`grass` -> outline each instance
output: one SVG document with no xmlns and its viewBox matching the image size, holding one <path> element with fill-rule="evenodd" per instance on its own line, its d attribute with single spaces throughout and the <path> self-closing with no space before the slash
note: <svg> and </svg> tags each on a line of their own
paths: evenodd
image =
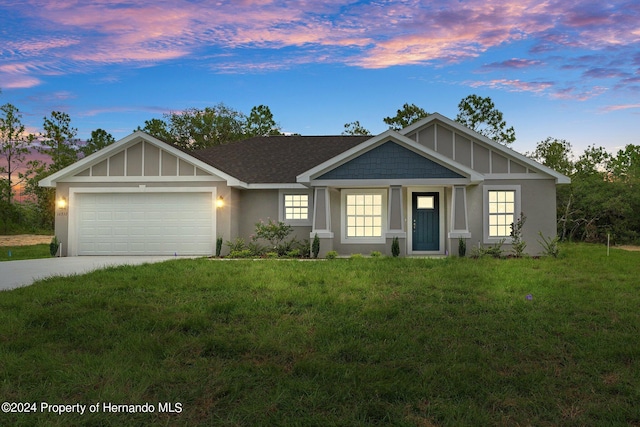
<svg viewBox="0 0 640 427">
<path fill-rule="evenodd" d="M 154 265 L 113 267 L 86 275 L 44 280 L 32 286 L 0 294 L 0 397 L 12 402 L 154 404 L 154 413 L 42 414 L 0 414 L 1 425 L 166 425 L 293 426 L 370 425 L 426 426 L 493 425 L 579 426 L 586 425 L 640 425 L 640 342 L 640 284 L 637 279 L 640 254 L 613 249 L 609 258 L 602 246 L 567 245 L 562 259 L 340 259 L 321 262 L 176 260 Z M 181 403 L 181 413 L 159 413 L 158 402 Z"/>
<path fill-rule="evenodd" d="M 0 261 L 22 260 L 27 259 L 32 259 L 47 258 L 51 257 L 50 253 L 49 244 L 37 244 L 39 245 L 15 246 L 0 246 Z"/>
</svg>

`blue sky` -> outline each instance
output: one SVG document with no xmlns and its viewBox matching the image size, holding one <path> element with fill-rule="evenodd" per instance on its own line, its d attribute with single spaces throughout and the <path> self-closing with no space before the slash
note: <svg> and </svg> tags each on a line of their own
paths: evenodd
<svg viewBox="0 0 640 427">
<path fill-rule="evenodd" d="M 103 128 L 119 140 L 150 118 L 161 118 L 163 113 L 221 103 L 246 113 L 255 105 L 268 104 L 283 131 L 309 135 L 342 133 L 343 124 L 357 120 L 375 134 L 387 129 L 382 117 L 393 115 L 406 102 L 455 119 L 458 101 L 471 93 L 491 97 L 517 135 L 513 148 L 521 152 L 532 151 L 537 143 L 549 136 L 570 141 L 578 155 L 590 144 L 616 151 L 628 144 L 640 144 L 640 1 L 597 2 L 562 0 L 361 1 L 261 0 L 209 1 L 189 0 L 98 0 L 91 2 L 64 0 L 0 0 L 0 105 L 9 102 L 18 107 L 30 132 L 40 132 L 44 118 L 54 110 L 68 112 L 80 138 L 86 139 L 94 129 Z"/>
</svg>

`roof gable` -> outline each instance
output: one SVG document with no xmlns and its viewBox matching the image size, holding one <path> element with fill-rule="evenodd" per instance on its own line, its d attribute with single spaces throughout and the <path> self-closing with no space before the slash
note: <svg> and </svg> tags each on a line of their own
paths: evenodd
<svg viewBox="0 0 640 427">
<path fill-rule="evenodd" d="M 234 178 L 225 174 L 218 170 L 172 145 L 157 139 L 141 131 L 138 131 L 80 160 L 40 181 L 40 185 L 46 187 L 54 187 L 57 182 L 78 182 L 135 180 L 197 180 L 205 178 L 209 180 L 234 180 Z"/>
<path fill-rule="evenodd" d="M 435 113 L 401 130 L 400 133 L 417 142 L 443 155 L 467 166 L 484 175 L 511 175 L 519 178 L 547 176 L 555 178 L 557 183 L 562 184 L 570 183 L 570 179 L 564 175 L 537 162 L 464 126 L 459 123 L 437 113 Z"/>
<path fill-rule="evenodd" d="M 333 170 L 339 169 L 335 176 L 345 176 L 351 174 L 349 179 L 391 179 L 395 180 L 410 179 L 417 179 L 426 180 L 443 178 L 454 179 L 462 179 L 468 182 L 481 182 L 484 177 L 469 168 L 439 154 L 392 130 L 388 130 L 380 135 L 370 138 L 358 145 L 300 174 L 297 178 L 298 182 L 308 185 L 313 180 L 345 180 L 341 178 L 335 178 Z M 391 169 L 398 168 L 411 167 L 411 173 Z M 401 177 L 405 173 L 424 176 L 416 178 Z M 355 171 L 366 167 L 373 167 L 374 171 Z M 383 164 L 391 160 L 390 156 L 396 157 L 388 167 Z M 358 176 L 369 176 L 369 178 L 354 178 Z M 389 178 L 394 175 L 398 178 Z M 387 178 L 380 176 L 386 174 Z"/>
<path fill-rule="evenodd" d="M 375 179 L 403 179 L 464 178 L 463 176 L 415 152 L 401 146 L 390 140 L 318 177 L 319 180 Z"/>
</svg>

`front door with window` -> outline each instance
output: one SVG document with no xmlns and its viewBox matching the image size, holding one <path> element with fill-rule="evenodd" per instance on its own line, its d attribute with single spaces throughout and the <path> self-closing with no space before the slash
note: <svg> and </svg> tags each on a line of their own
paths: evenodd
<svg viewBox="0 0 640 427">
<path fill-rule="evenodd" d="M 435 192 L 426 192 L 424 193 L 412 193 L 412 247 L 413 251 L 440 251 L 439 220 L 439 193 Z"/>
</svg>

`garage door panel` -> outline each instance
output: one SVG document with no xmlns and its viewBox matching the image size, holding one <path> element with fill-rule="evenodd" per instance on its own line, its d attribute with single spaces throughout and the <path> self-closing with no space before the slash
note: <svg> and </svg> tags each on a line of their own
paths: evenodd
<svg viewBox="0 0 640 427">
<path fill-rule="evenodd" d="M 170 255 L 176 253 L 186 255 L 207 255 L 212 253 L 215 240 L 215 211 L 213 207 L 211 191 L 207 193 L 113 193 L 97 194 L 83 193 L 76 195 L 77 213 L 77 246 L 79 255 L 149 255 L 153 254 Z"/>
</svg>

